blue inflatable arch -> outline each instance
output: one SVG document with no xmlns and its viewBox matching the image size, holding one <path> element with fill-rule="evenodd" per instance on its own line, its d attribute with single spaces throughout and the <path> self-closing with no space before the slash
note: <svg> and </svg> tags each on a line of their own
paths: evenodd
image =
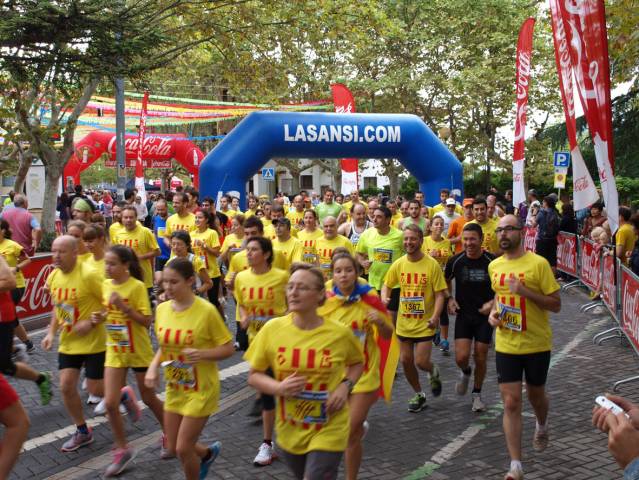
<svg viewBox="0 0 639 480">
<path fill-rule="evenodd" d="M 300 158 L 397 158 L 418 181 L 427 204 L 433 205 L 439 202 L 439 192 L 440 188 L 463 189 L 462 165 L 421 119 L 414 115 L 398 114 L 364 114 L 298 113 L 262 111 L 251 113 L 236 126 L 202 161 L 199 174 L 201 197 L 208 196 L 215 198 L 225 192 L 238 192 L 243 206 L 246 182 L 272 157 Z"/>
</svg>

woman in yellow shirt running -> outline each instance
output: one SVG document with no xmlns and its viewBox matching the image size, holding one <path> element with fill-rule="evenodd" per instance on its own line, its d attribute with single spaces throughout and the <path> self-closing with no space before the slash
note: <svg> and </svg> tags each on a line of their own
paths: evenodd
<svg viewBox="0 0 639 480">
<path fill-rule="evenodd" d="M 217 362 L 231 356 L 234 352 L 231 334 L 224 324 L 217 309 L 207 301 L 194 295 L 192 287 L 195 281 L 195 271 L 191 262 L 183 258 L 176 258 L 165 266 L 163 278 L 164 290 L 170 300 L 158 305 L 156 312 L 155 331 L 159 347 L 145 377 L 146 388 L 155 388 L 158 384 L 160 366 L 164 371 L 166 394 L 164 408 L 164 427 L 167 437 L 168 450 L 176 452 L 182 464 L 187 480 L 205 478 L 211 465 L 219 453 L 222 444 L 216 441 L 207 447 L 197 441 L 210 415 L 217 410 L 220 393 L 220 386 Z"/>
<path fill-rule="evenodd" d="M 370 285 L 358 283 L 358 262 L 348 253 L 337 253 L 332 257 L 331 268 L 333 279 L 333 286 L 327 293 L 327 302 L 317 311 L 320 315 L 343 324 L 351 329 L 364 351 L 364 372 L 355 386 L 349 399 L 350 415 L 350 432 L 346 454 L 346 479 L 353 480 L 357 478 L 362 456 L 362 439 L 368 429 L 367 414 L 379 397 L 382 382 L 381 361 L 384 355 L 385 366 L 392 375 L 384 378 L 390 399 L 390 389 L 398 358 L 396 353 L 393 361 L 387 363 L 389 347 L 383 353 L 378 342 L 379 337 L 391 342 L 394 329 L 389 315 L 376 292 Z M 398 353 L 397 344 L 393 352 Z M 390 342 L 385 346 L 390 347 Z"/>
<path fill-rule="evenodd" d="M 294 264 L 287 287 L 288 315 L 271 320 L 259 331 L 245 355 L 250 365 L 249 384 L 263 393 L 276 396 L 277 400 L 276 430 L 279 448 L 296 478 L 335 480 L 342 455 L 348 444 L 349 428 L 348 397 L 364 370 L 362 346 L 347 327 L 319 315 L 317 310 L 325 300 L 324 278 L 320 270 L 306 264 Z M 265 372 L 270 368 L 273 372 L 273 378 Z"/>
<path fill-rule="evenodd" d="M 219 302 L 221 273 L 217 261 L 217 259 L 220 254 L 220 245 L 218 233 L 208 226 L 213 222 L 211 213 L 198 209 L 195 213 L 195 218 L 196 230 L 190 232 L 193 247 L 193 253 L 202 260 L 211 282 L 212 286 L 207 292 L 209 301 L 219 309 L 221 315 L 224 314 Z"/>
<path fill-rule="evenodd" d="M 113 461 L 107 468 L 104 476 L 109 477 L 120 474 L 135 456 L 135 451 L 128 446 L 119 407 L 121 402 L 125 405 L 133 422 L 140 418 L 140 411 L 133 389 L 125 383 L 129 367 L 133 370 L 143 402 L 147 405 L 161 425 L 163 421 L 163 405 L 152 388 L 148 388 L 144 382 L 144 376 L 153 358 L 153 352 L 148 329 L 152 320 L 150 303 L 144 283 L 142 270 L 136 255 L 130 248 L 122 245 L 114 245 L 106 252 L 104 261 L 108 278 L 103 285 L 103 304 L 106 310 L 94 315 L 94 322 L 104 322 L 107 330 L 107 345 L 104 376 L 105 398 L 107 413 L 114 438 L 115 448 L 113 452 Z M 163 459 L 173 456 L 166 452 L 162 452 Z"/>
<path fill-rule="evenodd" d="M 171 245 L 171 256 L 166 265 L 179 258 L 185 259 L 192 263 L 196 276 L 196 281 L 193 287 L 195 292 L 199 295 L 204 296 L 213 285 L 205 266 L 201 259 L 192 252 L 190 235 L 185 231 L 179 230 L 172 233 L 170 241 Z"/>
<path fill-rule="evenodd" d="M 85 264 L 91 267 L 98 274 L 103 278 L 105 277 L 105 264 L 106 236 L 105 230 L 99 225 L 95 224 L 87 225 L 82 234 L 83 241 L 91 255 L 85 260 Z"/>
<path fill-rule="evenodd" d="M 317 264 L 319 258 L 316 247 L 316 240 L 323 237 L 323 230 L 317 227 L 318 217 L 315 210 L 309 209 L 304 212 L 304 229 L 299 232 L 297 237 L 303 247 L 302 258 L 302 262 L 310 264 Z"/>
</svg>

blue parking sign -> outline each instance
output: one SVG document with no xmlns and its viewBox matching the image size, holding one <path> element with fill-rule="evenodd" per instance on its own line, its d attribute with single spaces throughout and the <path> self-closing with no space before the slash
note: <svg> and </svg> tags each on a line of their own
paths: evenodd
<svg viewBox="0 0 639 480">
<path fill-rule="evenodd" d="M 557 168 L 568 168 L 570 163 L 570 153 L 568 152 L 554 152 L 554 167 Z"/>
</svg>

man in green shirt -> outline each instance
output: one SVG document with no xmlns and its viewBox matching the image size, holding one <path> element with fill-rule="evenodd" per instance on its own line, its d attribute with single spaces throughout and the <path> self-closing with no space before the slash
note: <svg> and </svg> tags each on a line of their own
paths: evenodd
<svg viewBox="0 0 639 480">
<path fill-rule="evenodd" d="M 319 223 L 322 224 L 324 219 L 329 216 L 333 217 L 338 218 L 342 210 L 342 206 L 334 201 L 335 193 L 334 189 L 328 188 L 324 193 L 324 201 L 315 207 L 316 212 L 319 218 Z"/>
<path fill-rule="evenodd" d="M 381 292 L 384 278 L 392 263 L 404 254 L 402 232 L 390 226 L 392 214 L 386 206 L 378 206 L 373 213 L 374 228 L 368 229 L 362 233 L 357 244 L 356 249 L 358 260 L 368 275 L 369 284 Z M 393 310 L 393 297 L 388 307 L 392 311 L 396 311 L 397 307 Z M 397 302 L 399 297 L 397 288 Z"/>
</svg>

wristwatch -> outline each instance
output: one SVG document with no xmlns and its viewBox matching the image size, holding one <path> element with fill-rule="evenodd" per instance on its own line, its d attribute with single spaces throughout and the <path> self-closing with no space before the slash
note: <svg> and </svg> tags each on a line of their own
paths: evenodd
<svg viewBox="0 0 639 480">
<path fill-rule="evenodd" d="M 353 381 L 346 377 L 340 382 L 346 384 L 348 389 L 348 393 L 351 394 L 355 384 L 354 383 Z"/>
</svg>

